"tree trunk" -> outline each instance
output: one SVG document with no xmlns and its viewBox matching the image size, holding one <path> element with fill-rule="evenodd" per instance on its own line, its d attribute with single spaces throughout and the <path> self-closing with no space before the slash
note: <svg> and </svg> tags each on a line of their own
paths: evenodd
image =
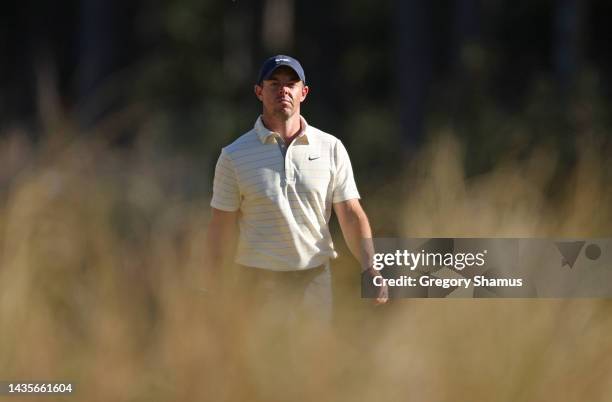
<svg viewBox="0 0 612 402">
<path fill-rule="evenodd" d="M 432 76 L 432 36 L 431 6 L 428 0 L 414 0 L 410 1 L 398 0 L 397 4 L 396 23 L 398 42 L 396 69 L 399 97 L 398 101 L 400 117 L 401 141 L 405 153 L 411 154 L 422 141 L 426 108 L 426 102 Z"/>
</svg>

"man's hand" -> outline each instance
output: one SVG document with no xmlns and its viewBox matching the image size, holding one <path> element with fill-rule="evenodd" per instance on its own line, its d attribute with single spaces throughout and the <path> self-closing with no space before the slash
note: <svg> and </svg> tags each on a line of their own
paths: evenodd
<svg viewBox="0 0 612 402">
<path fill-rule="evenodd" d="M 389 300 L 388 293 L 388 286 L 383 285 L 381 286 L 377 286 L 378 291 L 376 299 L 374 299 L 374 304 L 377 305 L 385 304 Z M 373 278 L 377 276 L 382 276 L 380 272 L 371 267 L 365 271 L 367 275 L 371 276 Z"/>
</svg>

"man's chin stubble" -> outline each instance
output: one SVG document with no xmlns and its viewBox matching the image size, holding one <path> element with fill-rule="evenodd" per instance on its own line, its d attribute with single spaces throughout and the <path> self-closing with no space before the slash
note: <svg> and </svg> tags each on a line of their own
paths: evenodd
<svg viewBox="0 0 612 402">
<path fill-rule="evenodd" d="M 275 116 L 276 117 L 282 120 L 286 121 L 294 115 L 293 110 L 289 110 L 284 109 L 280 110 L 276 110 L 274 114 Z"/>
</svg>

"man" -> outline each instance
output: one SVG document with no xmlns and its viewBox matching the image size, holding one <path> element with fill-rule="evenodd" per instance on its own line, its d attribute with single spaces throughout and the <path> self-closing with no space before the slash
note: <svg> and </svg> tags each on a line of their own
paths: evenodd
<svg viewBox="0 0 612 402">
<path fill-rule="evenodd" d="M 342 143 L 336 138 L 309 125 L 301 115 L 301 105 L 309 93 L 303 68 L 295 58 L 278 54 L 264 62 L 254 89 L 256 97 L 262 102 L 263 112 L 256 122 L 254 128 L 223 149 L 216 166 L 211 205 L 212 215 L 208 232 L 208 248 L 212 267 L 222 266 L 235 234 L 236 223 L 239 223 L 239 236 L 235 261 L 240 267 L 239 275 L 248 286 L 256 287 L 265 282 L 262 292 L 272 294 L 278 286 L 283 289 L 282 296 L 291 298 L 291 302 L 281 299 L 290 309 L 314 302 L 312 310 L 320 315 L 331 312 L 331 284 L 329 272 L 329 260 L 337 257 L 328 226 L 332 208 L 336 213 L 345 239 L 351 251 L 368 275 L 380 275 L 371 265 L 373 250 L 371 246 L 371 229 L 366 215 L 361 206 L 348 155 Z M 379 304 L 387 302 L 387 289 L 381 287 L 374 302 Z"/>
</svg>

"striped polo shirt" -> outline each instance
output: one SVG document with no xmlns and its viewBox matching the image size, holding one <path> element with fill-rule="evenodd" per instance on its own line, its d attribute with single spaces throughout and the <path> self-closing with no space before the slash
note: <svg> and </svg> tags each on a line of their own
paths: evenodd
<svg viewBox="0 0 612 402">
<path fill-rule="evenodd" d="M 222 211 L 239 211 L 239 237 L 236 262 L 243 265 L 278 271 L 309 269 L 327 263 L 329 259 L 337 257 L 328 226 L 333 203 L 359 198 L 348 154 L 340 140 L 309 125 L 301 117 L 301 131 L 287 148 L 285 157 L 279 148 L 280 134 L 268 130 L 263 124 L 260 116 L 256 122 L 254 128 L 223 149 L 216 165 L 211 206 Z"/>
</svg>

